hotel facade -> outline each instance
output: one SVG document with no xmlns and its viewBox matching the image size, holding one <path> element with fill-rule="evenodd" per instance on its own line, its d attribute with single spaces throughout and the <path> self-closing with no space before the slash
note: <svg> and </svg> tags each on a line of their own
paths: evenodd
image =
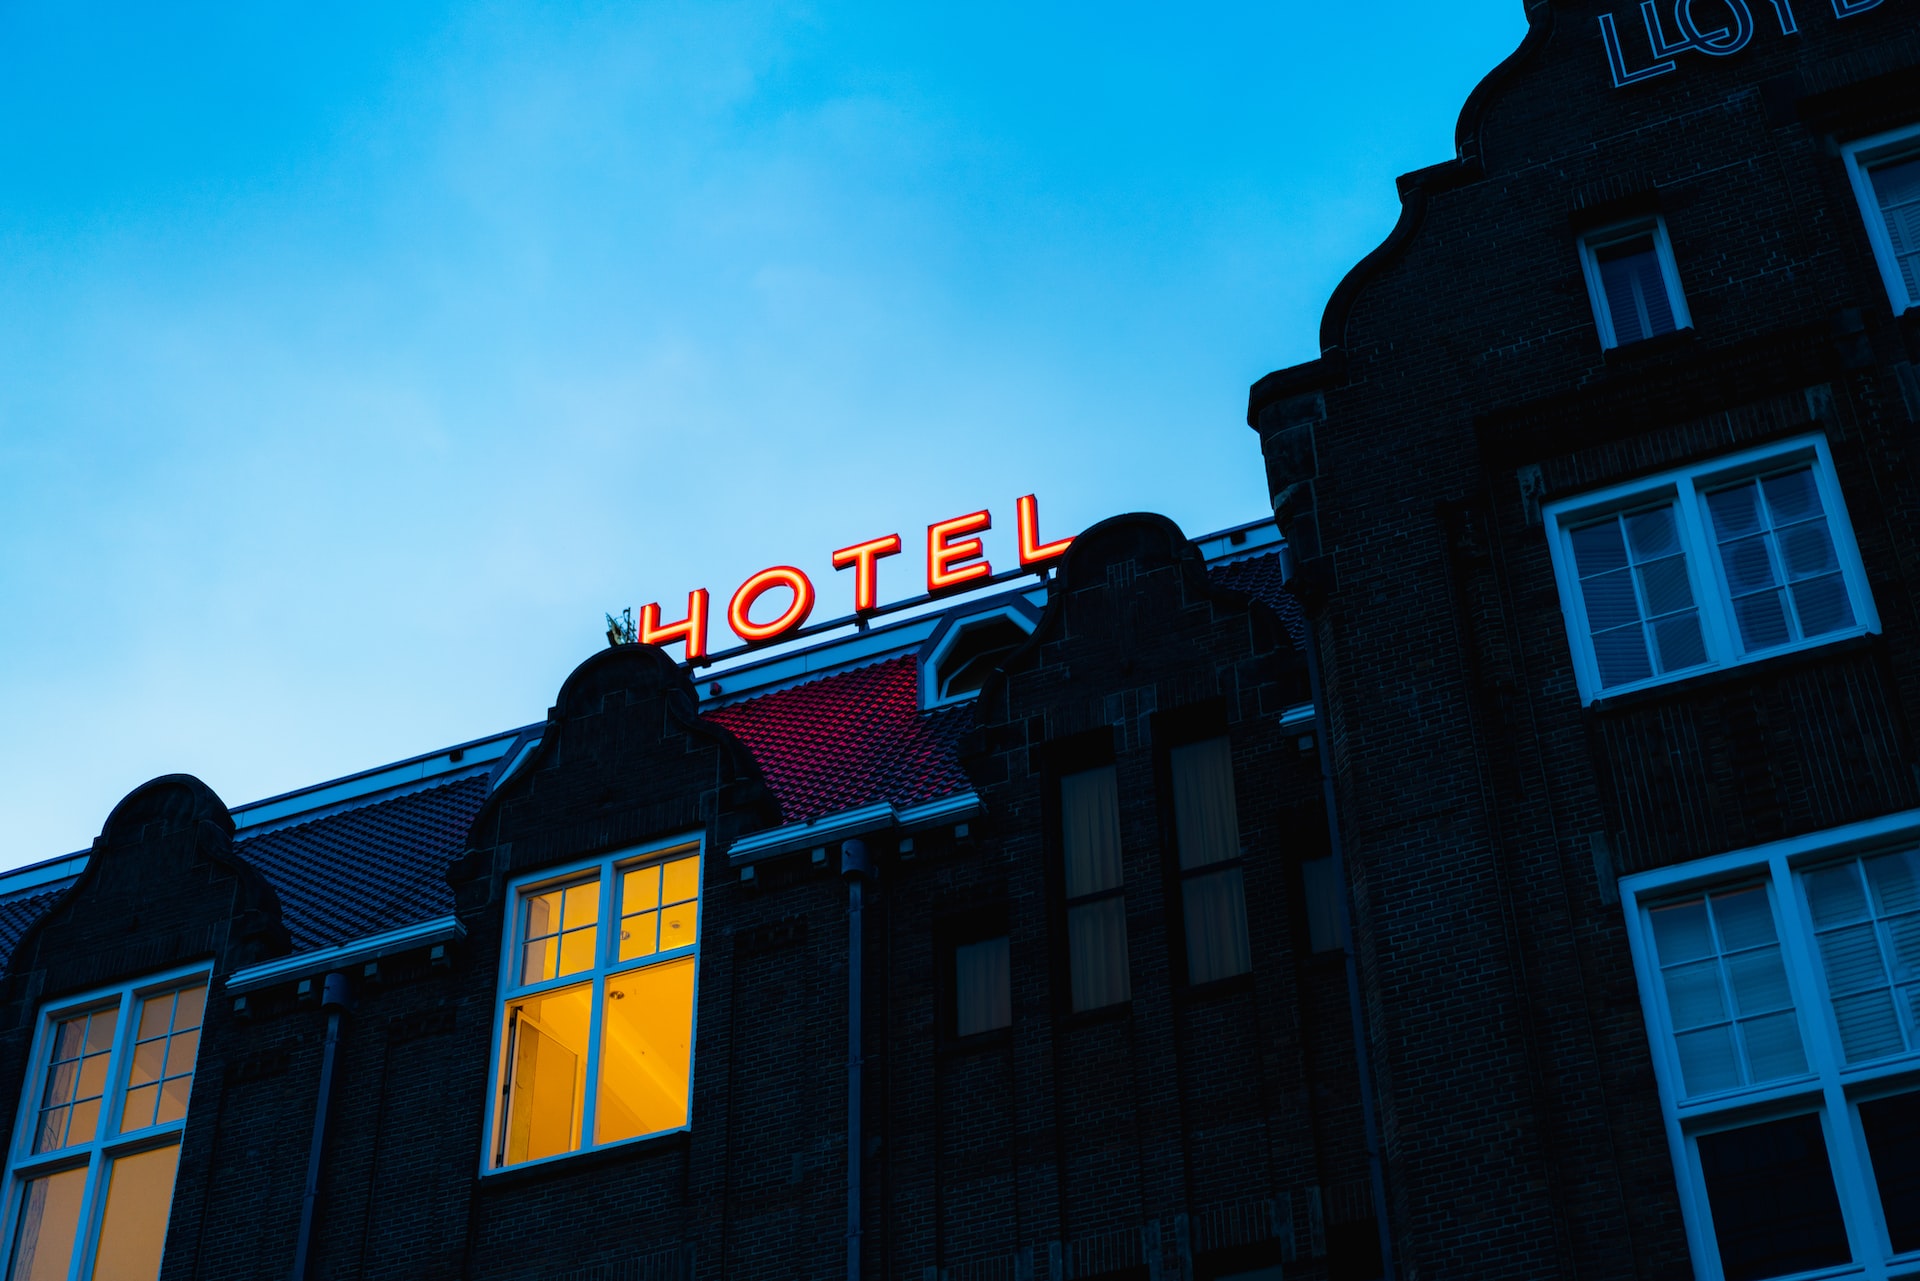
<svg viewBox="0 0 1920 1281">
<path fill-rule="evenodd" d="M 1 1229 L 8 1281 L 245 1277 L 652 1281 L 831 1276 L 919 1281 L 1920 1277 L 1920 624 L 1910 599 L 1920 544 L 1920 11 L 1907 0 L 1528 3 L 1529 36 L 1465 104 L 1453 160 L 1401 178 L 1402 219 L 1328 302 L 1318 359 L 1262 378 L 1249 400 L 1276 518 L 1199 537 L 1136 513 L 1047 544 L 1031 499 L 1016 504 L 1020 567 L 995 575 L 972 540 L 986 512 L 926 530 L 926 598 L 879 606 L 873 568 L 918 560 L 919 531 L 842 550 L 856 614 L 809 627 L 813 586 L 786 566 L 619 624 L 526 727 L 236 807 L 188 775 L 154 779 L 118 804 L 90 849 L 0 877 L 0 1116 L 8 1141 Z M 710 654 L 722 613 L 746 645 Z"/>
</svg>

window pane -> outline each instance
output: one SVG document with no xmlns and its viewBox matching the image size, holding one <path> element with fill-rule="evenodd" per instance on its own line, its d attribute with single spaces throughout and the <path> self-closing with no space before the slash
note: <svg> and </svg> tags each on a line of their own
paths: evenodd
<svg viewBox="0 0 1920 1281">
<path fill-rule="evenodd" d="M 1076 897 L 1118 887 L 1122 881 L 1116 772 L 1112 766 L 1065 775 L 1060 782 L 1063 847 L 1067 896 Z"/>
<path fill-rule="evenodd" d="M 1663 506 L 1634 513 L 1625 517 L 1626 532 L 1634 563 L 1641 564 L 1677 555 L 1681 551 L 1673 511 L 1670 506 Z"/>
<path fill-rule="evenodd" d="M 1225 736 L 1175 748 L 1170 755 L 1180 865 L 1184 868 L 1194 868 L 1238 857 L 1240 853 L 1231 751 Z"/>
<path fill-rule="evenodd" d="M 679 1128 L 688 1122 L 695 960 L 690 956 L 621 973 L 607 980 L 594 1134 L 596 1144 Z"/>
<path fill-rule="evenodd" d="M 1076 1011 L 1098 1008 L 1129 1000 L 1130 992 L 1124 899 L 1118 895 L 1069 908 L 1068 919 L 1072 1005 Z"/>
<path fill-rule="evenodd" d="M 1674 330 L 1675 326 L 1671 304 L 1651 233 L 1596 248 L 1595 256 L 1617 344 L 1622 345 Z"/>
<path fill-rule="evenodd" d="M 1648 913 L 1684 1090 L 1688 1096 L 1804 1073 L 1807 1066 L 1766 889 L 1758 887 L 1717 893 L 1651 909 Z"/>
<path fill-rule="evenodd" d="M 1183 886 L 1189 981 L 1198 984 L 1247 972 L 1251 967 L 1241 871 L 1235 867 L 1186 879 Z"/>
<path fill-rule="evenodd" d="M 665 865 L 663 872 L 662 902 L 668 904 L 690 901 L 697 897 L 699 880 L 699 861 L 696 856 L 676 860 Z"/>
<path fill-rule="evenodd" d="M 1851 1258 L 1818 1116 L 1803 1115 L 1699 1137 L 1697 1145 L 1722 1266 L 1727 1281 L 1753 1281 L 1846 1262 Z"/>
<path fill-rule="evenodd" d="M 66 1281 L 72 1263 L 87 1172 L 83 1167 L 27 1181 L 24 1185 L 19 1222 L 8 1281 Z"/>
<path fill-rule="evenodd" d="M 116 1281 L 153 1281 L 159 1274 L 179 1151 L 177 1144 L 125 1156 L 112 1162 L 107 1198 L 93 1270 L 95 1279 L 112 1278 Z"/>
<path fill-rule="evenodd" d="M 1636 623 L 1641 619 L 1631 571 L 1623 569 L 1584 579 L 1581 589 L 1591 631 L 1599 632 Z"/>
<path fill-rule="evenodd" d="M 1592 637 L 1596 661 L 1603 687 L 1610 687 L 1646 678 L 1652 674 L 1646 642 L 1641 627 L 1637 624 L 1597 634 Z"/>
<path fill-rule="evenodd" d="M 100 1107 L 107 1083 L 106 1071 L 117 1025 L 118 1007 L 111 1007 L 60 1021 L 52 1034 L 52 1053 L 33 1149 L 36 1154 L 91 1141 L 95 1135 Z"/>
<path fill-rule="evenodd" d="M 1861 1103 L 1858 1108 L 1893 1249 L 1897 1253 L 1920 1249 L 1920 1093 L 1909 1093 Z"/>
<path fill-rule="evenodd" d="M 956 946 L 954 950 L 956 1013 L 956 1035 L 967 1036 L 1011 1025 L 1010 966 L 1010 941 L 1006 936 Z"/>
<path fill-rule="evenodd" d="M 1686 613 L 1658 620 L 1653 628 L 1659 665 L 1662 672 L 1675 671 L 1706 662 L 1704 642 L 1697 613 Z"/>
<path fill-rule="evenodd" d="M 509 1164 L 573 1150 L 579 1147 L 592 986 L 581 984 L 507 1003 L 504 1041 L 507 1070 L 502 1152 L 504 1162 Z"/>
<path fill-rule="evenodd" d="M 1920 298 L 1920 157 L 1899 160 L 1873 168 L 1870 174 L 1910 302 Z"/>
<path fill-rule="evenodd" d="M 1604 521 L 1576 528 L 1569 532 L 1569 539 L 1573 549 L 1577 573 L 1583 578 L 1591 577 L 1626 568 L 1628 564 L 1624 540 L 1618 518 L 1610 517 Z"/>
<path fill-rule="evenodd" d="M 1816 869 L 1803 874 L 1801 882 L 1815 926 L 1820 958 L 1847 1062 L 1854 1063 L 1898 1053 L 1920 1044 L 1912 1000 L 1920 991 L 1920 886 L 1920 851 L 1905 850 Z"/>
<path fill-rule="evenodd" d="M 198 1048 L 200 1018 L 204 1008 L 205 984 L 161 993 L 142 999 L 137 1040 L 124 1082 L 128 1087 L 118 1128 L 123 1133 L 181 1119 L 184 1115 Z"/>
<path fill-rule="evenodd" d="M 1306 910 L 1310 948 L 1314 953 L 1337 950 L 1342 946 L 1339 929 L 1341 884 L 1336 876 L 1332 856 L 1323 857 L 1304 861 L 1301 866 L 1306 898 Z"/>
<path fill-rule="evenodd" d="M 1820 578 L 1797 582 L 1791 588 L 1793 604 L 1804 635 L 1811 637 L 1851 627 L 1855 620 L 1842 575 L 1836 573 Z"/>
<path fill-rule="evenodd" d="M 1734 602 L 1734 609 L 1744 651 L 1753 651 L 1786 643 L 1791 639 L 1782 592 L 1774 590 L 1738 598 Z"/>
</svg>

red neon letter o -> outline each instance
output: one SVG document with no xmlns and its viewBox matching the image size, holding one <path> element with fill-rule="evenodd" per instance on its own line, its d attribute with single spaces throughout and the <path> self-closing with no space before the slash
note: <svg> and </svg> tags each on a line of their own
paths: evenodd
<svg viewBox="0 0 1920 1281">
<path fill-rule="evenodd" d="M 811 613 L 815 599 L 814 588 L 807 576 L 796 567 L 778 566 L 758 572 L 743 583 L 732 597 L 728 607 L 728 622 L 733 631 L 744 640 L 751 642 L 769 640 L 799 627 Z M 750 620 L 750 610 L 759 597 L 772 588 L 785 585 L 793 592 L 793 600 L 779 617 L 767 623 L 757 624 Z"/>
</svg>

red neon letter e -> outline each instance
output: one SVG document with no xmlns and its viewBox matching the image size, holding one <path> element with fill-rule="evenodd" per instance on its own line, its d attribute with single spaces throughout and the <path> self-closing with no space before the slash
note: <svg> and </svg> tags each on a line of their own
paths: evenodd
<svg viewBox="0 0 1920 1281">
<path fill-rule="evenodd" d="M 1071 537 L 1043 545 L 1039 543 L 1036 497 L 1032 494 L 1017 499 L 1017 518 L 1020 565 L 1024 567 L 1056 558 L 1064 554 L 1072 541 Z"/>
<path fill-rule="evenodd" d="M 812 610 L 815 598 L 814 587 L 804 572 L 792 566 L 778 566 L 760 571 L 744 582 L 731 598 L 728 609 L 728 625 L 744 640 L 752 642 L 769 640 L 801 625 Z M 753 605 L 766 591 L 779 586 L 787 586 L 794 595 L 786 610 L 774 620 L 763 624 L 752 623 L 750 612 Z"/>
<path fill-rule="evenodd" d="M 642 607 L 637 626 L 637 640 L 643 644 L 665 645 L 677 640 L 685 641 L 684 659 L 691 661 L 705 656 L 709 597 L 706 589 L 696 589 L 689 594 L 687 618 L 679 622 L 661 626 L 659 604 L 651 603 Z"/>
<path fill-rule="evenodd" d="M 877 558 L 899 553 L 903 545 L 897 533 L 834 551 L 832 555 L 832 563 L 836 569 L 843 569 L 851 565 L 856 569 L 855 607 L 858 614 L 873 610 L 877 605 Z"/>
<path fill-rule="evenodd" d="M 927 563 L 928 592 L 941 591 L 990 574 L 992 566 L 983 559 L 983 544 L 979 538 L 966 538 L 950 542 L 954 536 L 989 529 L 991 525 L 990 512 L 983 510 L 928 526 Z M 957 562 L 973 561 L 956 567 Z"/>
</svg>

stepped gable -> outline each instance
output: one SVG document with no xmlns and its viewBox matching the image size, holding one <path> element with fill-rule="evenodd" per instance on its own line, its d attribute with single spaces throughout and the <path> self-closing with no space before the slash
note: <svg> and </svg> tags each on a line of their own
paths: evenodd
<svg viewBox="0 0 1920 1281">
<path fill-rule="evenodd" d="M 327 946 L 451 914 L 454 901 L 445 877 L 449 863 L 463 851 L 469 826 L 487 795 L 487 777 L 482 775 L 355 808 L 237 842 L 237 852 L 266 876 L 280 897 L 284 918 L 297 952 Z"/>
<path fill-rule="evenodd" d="M 747 744 L 779 799 L 785 823 L 794 824 L 884 801 L 902 807 L 964 792 L 972 786 L 957 761 L 957 741 L 972 728 L 972 704 L 960 704 L 924 712 L 920 711 L 917 660 L 906 655 L 709 711 L 706 718 L 725 727 Z"/>
</svg>

